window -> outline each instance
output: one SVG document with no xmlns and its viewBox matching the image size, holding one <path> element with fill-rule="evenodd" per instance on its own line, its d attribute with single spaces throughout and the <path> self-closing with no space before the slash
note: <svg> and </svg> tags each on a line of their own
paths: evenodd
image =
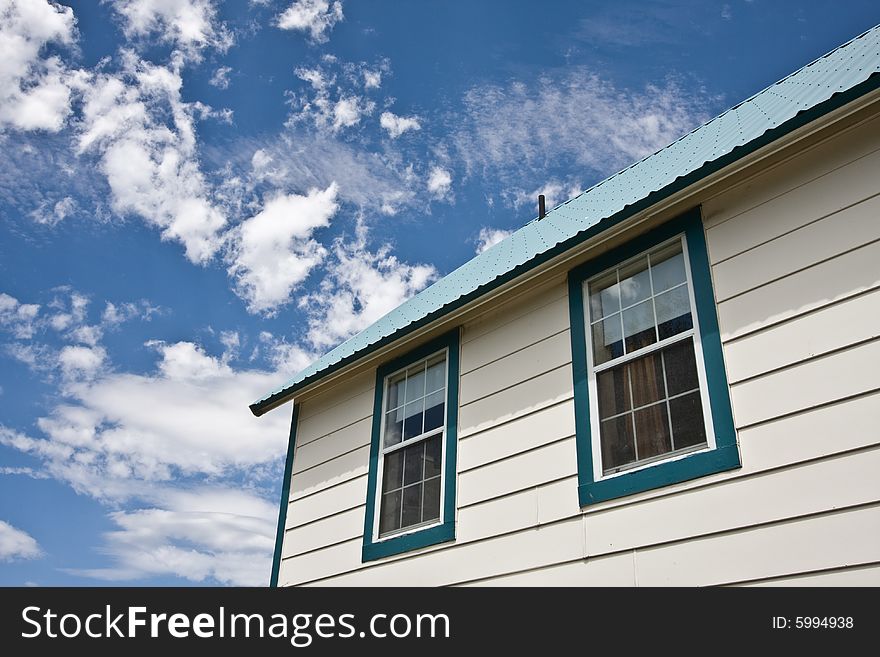
<svg viewBox="0 0 880 657">
<path fill-rule="evenodd" d="M 698 209 L 670 223 L 572 271 L 569 276 L 580 500 L 585 505 L 740 466 L 720 345 L 702 224 Z"/>
<path fill-rule="evenodd" d="M 365 561 L 454 539 L 454 500 L 458 365 L 458 334 L 456 330 L 378 369 L 377 373 L 363 557 Z"/>
</svg>

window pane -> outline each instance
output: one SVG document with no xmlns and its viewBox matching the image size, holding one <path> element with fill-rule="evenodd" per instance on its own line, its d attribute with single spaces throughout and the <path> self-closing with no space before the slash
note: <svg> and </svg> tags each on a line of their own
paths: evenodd
<svg viewBox="0 0 880 657">
<path fill-rule="evenodd" d="M 663 378 L 663 365 L 660 354 L 656 352 L 631 362 L 628 366 L 632 389 L 633 407 L 637 408 L 641 406 L 647 405 L 665 398 L 665 394 Z"/>
<path fill-rule="evenodd" d="M 396 491 L 383 495 L 380 516 L 380 534 L 399 529 L 400 525 L 401 499 L 401 490 Z"/>
<path fill-rule="evenodd" d="M 425 442 L 418 442 L 420 443 L 404 448 L 405 455 L 404 462 L 404 475 L 403 484 L 407 485 L 423 480 L 423 458 Z"/>
<path fill-rule="evenodd" d="M 654 314 L 652 302 L 649 300 L 623 311 L 623 327 L 626 345 L 626 352 L 628 353 L 649 345 L 657 341 L 654 322 Z"/>
<path fill-rule="evenodd" d="M 620 413 L 630 409 L 630 393 L 626 367 L 622 366 L 600 372 L 597 376 L 598 400 L 599 414 L 600 418 L 606 418 Z"/>
<path fill-rule="evenodd" d="M 695 389 L 699 387 L 693 342 L 690 338 L 663 350 L 663 356 L 665 361 L 666 379 L 669 396 L 674 396 Z"/>
<path fill-rule="evenodd" d="M 402 518 L 401 527 L 405 527 L 416 524 L 421 523 L 421 494 L 422 484 L 417 484 L 403 489 Z"/>
<path fill-rule="evenodd" d="M 390 410 L 402 405 L 403 401 L 405 380 L 405 374 L 402 373 L 389 380 L 388 387 L 388 398 L 386 404 L 386 409 Z"/>
<path fill-rule="evenodd" d="M 616 314 L 593 325 L 592 330 L 593 339 L 595 364 L 600 364 L 623 355 L 622 330 L 621 325 L 620 314 Z"/>
<path fill-rule="evenodd" d="M 616 418 L 600 422 L 603 467 L 606 472 L 631 462 L 635 460 L 632 420 L 632 414 L 627 414 Z"/>
<path fill-rule="evenodd" d="M 669 401 L 672 418 L 672 429 L 676 450 L 707 443 L 699 391 Z"/>
<path fill-rule="evenodd" d="M 666 453 L 672 450 L 669 428 L 668 416 L 665 402 L 661 403 L 635 412 L 636 438 L 639 460 L 645 459 Z"/>
<path fill-rule="evenodd" d="M 404 441 L 422 434 L 424 398 L 416 402 L 405 405 L 405 416 L 403 435 Z"/>
<path fill-rule="evenodd" d="M 402 440 L 403 422 L 403 408 L 393 410 L 386 414 L 385 431 L 384 443 L 386 447 L 396 444 Z"/>
<path fill-rule="evenodd" d="M 441 479 L 438 477 L 424 482 L 422 521 L 424 522 L 440 518 L 440 487 Z"/>
<path fill-rule="evenodd" d="M 430 478 L 441 474 L 442 458 L 442 433 L 426 441 L 425 448 L 425 478 Z"/>
<path fill-rule="evenodd" d="M 423 397 L 425 393 L 425 362 L 416 367 L 407 371 L 406 394 L 406 401 L 411 402 Z"/>
<path fill-rule="evenodd" d="M 402 464 L 403 458 L 403 453 L 401 449 L 385 456 L 383 471 L 383 492 L 387 492 L 401 487 L 403 470 Z"/>
<path fill-rule="evenodd" d="M 663 293 L 655 297 L 655 303 L 659 334 L 661 340 L 689 329 L 693 327 L 688 294 L 688 286 L 685 285 Z"/>
<path fill-rule="evenodd" d="M 591 283 L 589 285 L 591 320 L 593 321 L 614 313 L 620 310 L 619 290 L 616 271 L 612 271 Z"/>
<path fill-rule="evenodd" d="M 620 300 L 623 308 L 632 305 L 649 298 L 651 295 L 650 279 L 648 271 L 648 267 L 647 256 L 644 256 L 636 261 L 620 269 L 619 272 Z"/>
<path fill-rule="evenodd" d="M 677 241 L 650 255 L 654 295 L 686 281 L 686 277 L 681 242 Z"/>
<path fill-rule="evenodd" d="M 446 370 L 445 357 L 440 357 L 440 359 L 429 363 L 427 370 L 426 383 L 426 393 L 428 393 L 443 389 L 445 385 Z"/>
<path fill-rule="evenodd" d="M 427 396 L 425 402 L 425 414 L 424 431 L 427 432 L 442 426 L 444 421 L 445 401 L 446 390 L 441 390 Z"/>
</svg>

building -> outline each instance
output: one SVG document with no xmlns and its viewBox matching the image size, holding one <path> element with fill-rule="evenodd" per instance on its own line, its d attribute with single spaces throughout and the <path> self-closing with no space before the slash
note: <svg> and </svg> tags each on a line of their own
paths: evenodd
<svg viewBox="0 0 880 657">
<path fill-rule="evenodd" d="M 256 415 L 294 401 L 272 585 L 567 585 L 880 584 L 880 188 L 880 25 L 727 111 L 665 148 L 560 205 L 420 293 L 250 407 Z"/>
</svg>

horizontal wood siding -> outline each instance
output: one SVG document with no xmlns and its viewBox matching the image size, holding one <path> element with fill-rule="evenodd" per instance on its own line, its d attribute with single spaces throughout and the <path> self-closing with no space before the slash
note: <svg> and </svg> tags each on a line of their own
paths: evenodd
<svg viewBox="0 0 880 657">
<path fill-rule="evenodd" d="M 557 280 L 507 302 L 487 304 L 484 314 L 462 328 L 456 532 L 455 542 L 362 564 L 361 550 L 374 379 L 363 374 L 302 405 L 280 579 L 282 584 L 345 585 L 742 585 L 747 586 L 880 584 L 880 350 L 880 119 L 872 119 L 704 201 L 703 211 L 724 354 L 743 468 L 582 508 L 578 506 L 568 302 L 564 280 Z"/>
</svg>

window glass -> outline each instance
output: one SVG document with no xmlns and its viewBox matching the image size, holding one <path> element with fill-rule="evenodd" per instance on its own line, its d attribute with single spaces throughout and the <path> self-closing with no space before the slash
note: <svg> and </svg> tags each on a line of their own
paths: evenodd
<svg viewBox="0 0 880 657">
<path fill-rule="evenodd" d="M 443 445 L 446 403 L 446 359 L 443 354 L 415 364 L 399 374 L 388 377 L 386 384 L 386 408 L 384 429 L 381 508 L 379 514 L 379 534 L 384 535 L 439 519 Z"/>
</svg>

